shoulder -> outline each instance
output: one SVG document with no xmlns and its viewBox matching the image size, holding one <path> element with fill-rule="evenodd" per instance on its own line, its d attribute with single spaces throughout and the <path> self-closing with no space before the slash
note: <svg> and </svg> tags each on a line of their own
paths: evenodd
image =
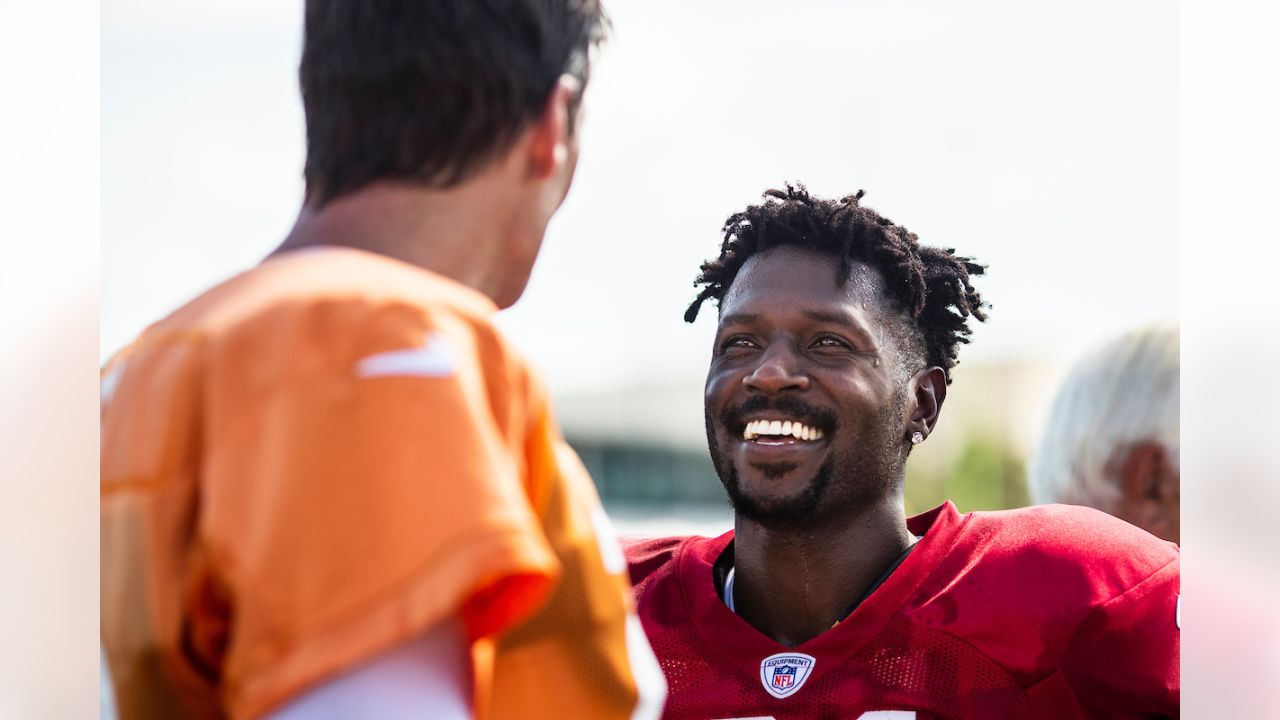
<svg viewBox="0 0 1280 720">
<path fill-rule="evenodd" d="M 242 377 L 247 368 L 258 381 L 268 383 L 287 377 L 313 379 L 350 377 L 355 372 L 444 377 L 457 366 L 482 369 L 486 375 L 527 374 L 526 364 L 491 321 L 497 307 L 483 295 L 448 278 L 374 254 L 337 247 L 296 251 L 273 258 L 214 287 L 148 329 L 137 345 L 159 349 L 179 345 L 197 349 L 209 370 L 230 363 Z M 386 356 L 397 351 L 407 351 L 399 356 Z"/>
<path fill-rule="evenodd" d="M 303 251 L 273 258 L 212 288 L 146 330 L 103 374 L 104 397 L 112 396 L 118 409 L 125 398 L 142 393 L 153 400 L 178 391 L 183 402 L 207 414 L 211 433 L 226 428 L 243 435 L 248 420 L 282 408 L 323 407 L 334 419 L 355 418 L 356 407 L 383 418 L 378 427 L 403 433 L 409 426 L 389 418 L 417 414 L 415 407 L 470 417 L 515 439 L 547 415 L 546 393 L 531 367 L 491 320 L 496 308 L 483 295 L 442 276 L 369 253 L 334 248 Z"/>
<path fill-rule="evenodd" d="M 1061 669 L 1073 647 L 1081 645 L 1079 638 L 1095 625 L 1112 627 L 1119 607 L 1141 597 L 1142 601 L 1132 607 L 1172 617 L 1178 582 L 1178 548 L 1114 517 L 1088 508 L 1059 505 L 1038 506 L 1005 511 L 958 513 L 949 503 L 915 520 L 917 529 L 929 522 L 918 550 L 907 560 L 918 570 L 910 578 L 915 586 L 902 609 L 910 621 L 965 641 L 1029 686 Z"/>
<path fill-rule="evenodd" d="M 1082 706 L 1094 713 L 1118 716 L 1166 716 L 1176 712 L 1178 693 L 1180 554 L 1178 547 L 1110 515 L 1085 507 L 1050 505 L 997 513 L 975 513 L 972 520 L 974 533 L 990 532 L 991 541 L 965 584 L 975 591 L 984 585 L 1008 588 L 1008 592 L 988 603 L 991 622 L 1004 617 L 1003 642 L 989 644 L 990 652 L 1011 667 L 1033 668 L 1038 676 L 1059 670 Z M 1027 646 L 1039 651 L 1028 656 Z"/>
<path fill-rule="evenodd" d="M 463 324 L 486 331 L 494 329 L 491 321 L 498 308 L 484 295 L 453 280 L 427 270 L 372 253 L 347 248 L 327 247 L 292 251 L 269 259 L 209 288 L 149 328 L 142 339 L 149 340 L 172 335 L 207 336 L 229 333 L 259 324 L 308 323 L 313 327 L 340 327 L 357 328 L 371 321 L 395 322 L 397 318 L 439 318 L 442 322 Z"/>
<path fill-rule="evenodd" d="M 1064 583 L 1071 577 L 1088 578 L 1087 586 L 1102 599 L 1121 593 L 1177 559 L 1179 555 L 1178 547 L 1108 514 L 1086 507 L 1054 504 L 994 512 L 974 512 L 957 538 L 957 551 L 979 555 L 992 570 L 1016 576 L 1032 573 L 1046 574 L 1050 570 L 1058 570 Z"/>
<path fill-rule="evenodd" d="M 696 536 L 675 536 L 643 539 L 635 538 L 624 539 L 623 545 L 630 572 L 637 613 L 651 639 L 670 633 L 680 634 L 686 631 L 694 621 L 690 607 L 702 607 L 719 602 L 712 569 L 715 558 L 729 541 L 730 533 L 718 538 L 708 538 Z"/>
<path fill-rule="evenodd" d="M 1091 593 L 1100 596 L 1115 595 L 1179 559 L 1179 548 L 1111 515 L 1087 507 L 1053 504 L 998 511 L 978 511 L 960 514 L 949 503 L 913 520 L 918 533 L 925 530 L 925 542 L 932 546 L 930 553 L 939 559 L 933 577 L 950 588 L 957 578 L 980 577 L 986 582 L 1001 580 L 1016 583 L 1027 577 L 1035 578 L 1034 587 L 1060 593 L 1064 585 L 1079 585 L 1083 577 Z"/>
<path fill-rule="evenodd" d="M 621 539 L 636 597 L 642 601 L 650 591 L 660 586 L 674 588 L 686 583 L 698 584 L 701 578 L 712 578 L 714 564 L 733 540 L 733 532 L 729 531 L 715 538 L 700 536 L 626 537 Z"/>
<path fill-rule="evenodd" d="M 653 576 L 674 571 L 680 552 L 694 537 L 688 536 L 644 537 L 625 536 L 620 539 L 628 567 L 632 584 L 637 587 Z"/>
<path fill-rule="evenodd" d="M 465 340 L 480 346 L 476 350 L 510 352 L 491 320 L 497 308 L 483 295 L 443 276 L 370 253 L 335 248 L 299 252 L 298 256 L 275 258 L 217 288 L 209 298 L 203 324 L 212 330 L 233 329 L 244 333 L 259 328 L 278 331 L 287 326 L 298 341 L 322 343 L 331 350 L 364 349 L 363 343 L 377 344 L 384 336 L 406 335 L 420 341 L 425 330 L 444 332 L 456 345 Z"/>
<path fill-rule="evenodd" d="M 1037 678 L 1054 670 L 1085 623 L 1119 599 L 1143 594 L 1177 600 L 1178 548 L 1109 515 L 1083 507 L 1053 505 L 994 512 L 947 513 L 921 541 L 935 543 L 929 551 L 930 567 L 916 588 L 906 611 L 918 621 L 966 640 L 1024 679 Z"/>
<path fill-rule="evenodd" d="M 623 540 L 624 554 L 627 561 L 635 596 L 641 609 L 654 602 L 664 603 L 701 587 L 703 578 L 707 580 L 707 587 L 712 587 L 711 578 L 715 561 L 731 541 L 733 533 L 731 531 L 715 538 L 696 536 L 672 536 L 652 538 L 627 538 Z"/>
</svg>

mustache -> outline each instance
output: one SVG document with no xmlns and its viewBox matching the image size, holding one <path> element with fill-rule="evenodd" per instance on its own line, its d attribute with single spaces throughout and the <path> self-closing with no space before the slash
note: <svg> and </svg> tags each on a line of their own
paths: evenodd
<svg viewBox="0 0 1280 720">
<path fill-rule="evenodd" d="M 758 395 L 749 398 L 740 404 L 725 408 L 720 414 L 719 419 L 722 426 L 734 429 L 745 427 L 747 415 L 767 410 L 773 410 L 828 432 L 837 428 L 837 419 L 834 413 L 826 409 L 811 404 L 799 398 L 789 396 L 773 398 Z"/>
</svg>

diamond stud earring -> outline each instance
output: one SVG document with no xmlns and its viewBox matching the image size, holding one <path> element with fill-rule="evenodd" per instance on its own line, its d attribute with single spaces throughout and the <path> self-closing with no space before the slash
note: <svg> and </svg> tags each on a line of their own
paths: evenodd
<svg viewBox="0 0 1280 720">
<path fill-rule="evenodd" d="M 912 434 L 911 439 L 912 444 L 918 444 L 923 442 L 924 438 L 923 433 L 917 431 Z"/>
</svg>

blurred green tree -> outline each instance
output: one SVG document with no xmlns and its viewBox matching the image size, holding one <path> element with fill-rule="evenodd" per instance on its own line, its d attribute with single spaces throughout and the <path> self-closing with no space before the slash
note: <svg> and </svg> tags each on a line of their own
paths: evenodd
<svg viewBox="0 0 1280 720">
<path fill-rule="evenodd" d="M 947 463 L 937 470 L 917 469 L 908 464 L 907 479 L 905 491 L 905 505 L 909 514 L 922 512 L 950 499 L 962 513 L 973 510 L 994 510 L 1025 506 L 1030 502 L 1026 481 L 1025 461 L 1006 443 L 993 436 L 985 434 L 975 434 L 968 437 L 953 462 Z"/>
</svg>

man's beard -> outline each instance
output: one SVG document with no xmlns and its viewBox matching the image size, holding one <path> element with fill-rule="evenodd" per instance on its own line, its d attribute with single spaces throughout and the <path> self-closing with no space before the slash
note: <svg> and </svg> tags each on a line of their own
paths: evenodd
<svg viewBox="0 0 1280 720">
<path fill-rule="evenodd" d="M 711 453 L 718 473 L 735 513 L 766 527 L 795 527 L 812 522 L 819 508 L 823 505 L 832 478 L 831 459 L 824 462 L 815 475 L 806 485 L 803 491 L 790 497 L 774 498 L 762 501 L 747 495 L 742 489 L 736 467 L 726 458 L 717 457 L 718 447 L 712 440 Z M 766 469 L 766 477 L 770 474 Z"/>
<path fill-rule="evenodd" d="M 905 402 L 905 392 L 876 419 L 874 436 L 862 438 L 857 447 L 845 452 L 832 451 L 800 492 L 789 496 L 764 498 L 755 497 L 744 491 L 735 464 L 720 448 L 713 419 L 709 413 L 705 415 L 706 430 L 709 452 L 715 469 L 736 514 L 764 526 L 778 529 L 811 527 L 833 513 L 842 516 L 847 506 L 877 501 L 900 474 L 901 465 L 898 459 L 892 430 Z M 723 412 L 720 419 L 721 427 L 732 428 L 741 424 L 741 417 L 747 413 L 767 409 L 780 410 L 834 434 L 836 427 L 835 418 L 801 401 L 788 398 L 770 402 L 766 398 L 758 397 Z M 767 479 L 775 479 L 795 469 L 795 465 L 784 464 L 772 466 L 755 466 Z M 837 506 L 832 504 L 832 491 L 838 488 L 846 489 Z"/>
</svg>

